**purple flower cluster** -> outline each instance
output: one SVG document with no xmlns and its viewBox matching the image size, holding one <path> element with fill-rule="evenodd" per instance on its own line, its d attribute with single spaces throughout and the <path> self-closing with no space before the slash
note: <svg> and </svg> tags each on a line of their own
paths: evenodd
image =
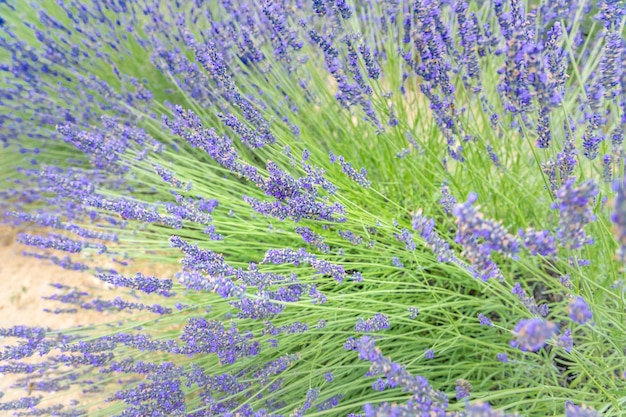
<svg viewBox="0 0 626 417">
<path fill-rule="evenodd" d="M 478 315 L 479 323 L 484 326 L 493 326 L 493 322 L 487 317 L 484 314 L 480 313 Z"/>
<path fill-rule="evenodd" d="M 592 180 L 587 181 L 577 186 L 574 178 L 567 180 L 557 192 L 556 196 L 557 200 L 551 207 L 559 210 L 559 224 L 556 231 L 556 235 L 561 245 L 567 249 L 578 249 L 585 245 L 593 244 L 593 239 L 586 234 L 584 230 L 585 226 L 595 220 L 595 216 L 591 207 L 599 190 Z"/>
<path fill-rule="evenodd" d="M 573 347 L 573 342 L 572 333 L 571 329 L 566 329 L 559 337 L 557 341 L 557 346 L 559 346 L 563 348 L 566 352 L 570 353 Z"/>
<path fill-rule="evenodd" d="M 400 234 L 395 234 L 396 239 L 405 244 L 406 250 L 410 251 L 414 251 L 416 249 L 416 245 L 414 242 L 412 235 L 409 231 L 408 229 L 404 228 L 403 227 Z"/>
<path fill-rule="evenodd" d="M 563 183 L 571 178 L 578 163 L 577 157 L 578 151 L 572 139 L 567 139 L 564 144 L 563 151 L 556 154 L 556 156 L 552 159 L 542 162 L 542 170 L 547 176 L 549 188 L 553 194 L 556 194 L 558 190 Z M 571 123 L 566 120 L 566 126 L 571 128 Z"/>
<path fill-rule="evenodd" d="M 342 394 L 337 394 L 325 400 L 317 406 L 317 410 L 320 411 L 329 410 L 338 406 L 340 402 L 344 397 L 344 395 Z"/>
<path fill-rule="evenodd" d="M 579 324 L 584 324 L 593 318 L 592 313 L 588 305 L 585 301 L 584 298 L 579 296 L 572 299 L 568 305 L 567 309 L 570 317 L 573 321 Z"/>
<path fill-rule="evenodd" d="M 159 213 L 159 206 L 136 201 L 122 197 L 120 198 L 107 198 L 98 194 L 94 194 L 84 200 L 85 205 L 101 210 L 116 213 L 125 220 L 136 220 L 141 222 L 150 223 L 161 224 L 175 229 L 179 229 L 183 227 L 183 223 L 181 218 L 176 216 L 166 216 Z"/>
<path fill-rule="evenodd" d="M 439 262 L 452 262 L 464 266 L 461 260 L 458 259 L 447 241 L 441 237 L 439 235 L 435 229 L 435 223 L 434 219 L 425 217 L 419 212 L 413 216 L 412 226 L 426 242 L 428 246 L 435 254 Z"/>
<path fill-rule="evenodd" d="M 400 260 L 398 257 L 392 257 L 391 259 L 392 265 L 398 268 L 404 268 L 405 266 Z"/>
<path fill-rule="evenodd" d="M 257 355 L 260 351 L 259 343 L 253 340 L 253 335 L 248 332 L 240 333 L 234 322 L 231 322 L 231 327 L 227 330 L 222 323 L 214 320 L 208 321 L 203 318 L 191 318 L 179 338 L 185 344 L 176 351 L 181 354 L 190 355 L 214 353 L 217 354 L 222 364 L 231 364 L 237 361 L 238 358 Z"/>
<path fill-rule="evenodd" d="M 527 295 L 524 289 L 522 288 L 520 283 L 516 282 L 512 289 L 512 293 L 517 296 L 522 303 L 531 313 L 545 317 L 549 314 L 549 309 L 547 304 L 542 304 L 538 306 L 534 298 Z"/>
<path fill-rule="evenodd" d="M 359 245 L 363 244 L 363 238 L 348 230 L 339 230 L 338 233 L 342 238 L 354 245 Z"/>
<path fill-rule="evenodd" d="M 110 172 L 122 173 L 127 171 L 129 168 L 120 163 L 120 155 L 123 155 L 134 143 L 143 144 L 145 139 L 145 134 L 140 130 L 121 124 L 114 118 L 103 116 L 101 120 L 103 125 L 104 129 L 98 129 L 91 132 L 80 130 L 74 125 L 70 124 L 61 124 L 56 126 L 57 130 L 62 136 L 65 142 L 74 146 L 87 155 L 89 155 L 90 161 L 96 168 L 105 169 Z M 151 143 L 156 146 L 156 141 Z"/>
<path fill-rule="evenodd" d="M 343 156 L 335 156 L 331 151 L 330 155 L 330 159 L 331 163 L 339 162 L 341 166 L 343 171 L 347 176 L 358 184 L 365 188 L 369 188 L 371 184 L 369 180 L 366 177 L 367 173 L 364 167 L 359 171 L 355 170 L 350 163 L 345 160 Z"/>
<path fill-rule="evenodd" d="M 457 400 L 457 401 L 462 399 L 465 398 L 469 397 L 472 389 L 471 384 L 467 381 L 463 379 L 459 379 L 455 381 L 455 390 L 456 394 L 455 396 Z"/>
<path fill-rule="evenodd" d="M 558 331 L 558 327 L 555 323 L 537 318 L 532 319 L 523 319 L 516 325 L 513 331 L 518 339 L 511 341 L 511 347 L 517 347 L 523 351 L 536 352 L 544 346 L 549 339 L 556 335 Z"/>
<path fill-rule="evenodd" d="M 114 361 L 114 355 L 110 352 L 120 345 L 151 352 L 161 351 L 170 354 L 190 355 L 198 352 L 217 353 L 223 363 L 232 363 L 239 355 L 255 355 L 258 351 L 258 347 L 250 341 L 251 336 L 246 333 L 240 333 L 234 326 L 227 330 L 217 322 L 210 322 L 200 318 L 196 318 L 189 321 L 181 336 L 182 345 L 178 345 L 172 340 L 155 340 L 145 335 L 120 333 L 87 341 L 73 341 L 67 338 L 46 342 L 53 343 L 63 352 L 59 355 L 53 355 L 37 365 L 39 370 L 55 369 L 60 364 L 72 367 L 78 367 L 83 365 L 99 367 L 101 374 L 116 373 L 142 374 L 146 376 L 138 385 L 128 381 L 130 386 L 116 392 L 108 399 L 123 401 L 130 405 L 124 413 L 131 415 L 144 415 L 148 412 L 158 415 L 178 415 L 185 407 L 185 396 L 182 389 L 183 381 L 190 387 L 193 383 L 202 388 L 202 395 L 217 399 L 234 395 L 249 388 L 250 382 L 238 382 L 237 377 L 226 374 L 207 375 L 194 363 L 189 370 L 169 362 L 156 363 L 140 361 L 129 357 L 119 361 Z M 299 355 L 287 355 L 274 362 L 270 362 L 254 371 L 255 376 L 272 391 L 271 381 L 299 359 Z M 15 328 L 2 330 L 2 335 L 16 337 L 35 338 L 42 341 L 45 334 L 38 329 Z M 54 391 L 68 389 L 58 385 L 59 380 L 53 379 L 37 382 L 35 389 Z M 26 402 L 3 403 L 3 410 L 18 409 L 20 404 L 30 407 Z M 30 408 L 39 401 L 39 397 L 31 397 Z M 235 408 L 236 402 L 229 405 Z"/>
<path fill-rule="evenodd" d="M 179 280 L 189 289 L 208 291 L 216 293 L 225 299 L 230 299 L 229 304 L 238 310 L 237 317 L 264 320 L 280 314 L 285 308 L 285 303 L 298 302 L 307 292 L 316 302 L 323 303 L 324 296 L 312 286 L 307 286 L 298 282 L 294 275 L 289 277 L 273 273 L 262 273 L 254 263 L 250 264 L 248 270 L 234 268 L 224 261 L 223 256 L 190 244 L 178 236 L 174 236 L 169 240 L 172 246 L 180 249 L 186 255 L 181 261 L 185 269 L 179 274 Z M 310 263 L 319 273 L 331 275 L 340 281 L 347 275 L 341 266 L 331 264 L 307 253 L 304 249 L 298 252 L 288 249 L 268 251 L 263 263 L 281 263 L 290 262 L 298 264 L 302 262 Z M 256 292 L 252 295 L 247 293 L 247 289 L 256 287 Z M 275 284 L 284 284 L 276 289 L 268 289 Z"/>
<path fill-rule="evenodd" d="M 19 399 L 6 402 L 0 402 L 0 410 L 7 411 L 13 410 L 28 409 L 32 409 L 40 403 L 44 396 L 38 395 L 40 396 L 27 397 L 23 397 Z"/>
<path fill-rule="evenodd" d="M 90 266 L 84 263 L 80 262 L 73 261 L 69 256 L 65 256 L 61 258 L 54 255 L 43 254 L 34 252 L 22 251 L 22 255 L 39 259 L 43 259 L 48 260 L 54 264 L 64 269 L 76 271 L 85 271 L 90 269 Z"/>
<path fill-rule="evenodd" d="M 358 350 L 360 359 L 372 362 L 368 375 L 373 376 L 382 375 L 390 388 L 401 387 L 412 395 L 406 405 L 383 403 L 377 406 L 367 404 L 364 408 L 365 416 L 377 416 L 413 413 L 413 415 L 426 414 L 433 416 L 446 416 L 445 411 L 448 405 L 445 394 L 435 391 L 425 378 L 411 374 L 402 366 L 383 356 L 381 350 L 375 346 L 375 340 L 368 336 L 362 336 L 358 341 L 354 341 L 354 349 Z"/>
<path fill-rule="evenodd" d="M 317 389 L 310 388 L 307 392 L 304 404 L 300 407 L 294 410 L 292 415 L 295 417 L 302 417 L 306 411 L 312 407 L 313 402 L 317 400 L 321 390 Z"/>
<path fill-rule="evenodd" d="M 263 260 L 262 263 L 282 264 L 287 263 L 291 263 L 297 266 L 301 264 L 309 264 L 320 274 L 332 276 L 337 282 L 342 282 L 348 275 L 342 265 L 333 264 L 312 254 L 310 254 L 303 248 L 297 251 L 290 248 L 286 248 L 284 249 L 271 249 L 267 251 Z"/>
<path fill-rule="evenodd" d="M 612 187 L 616 194 L 614 205 L 611 216 L 611 220 L 615 225 L 615 233 L 619 246 L 617 253 L 618 256 L 622 262 L 626 262 L 626 176 L 619 180 L 614 182 Z"/>
<path fill-rule="evenodd" d="M 506 353 L 499 352 L 496 356 L 498 360 L 499 361 L 503 363 L 507 363 L 508 361 L 508 357 Z"/>
<path fill-rule="evenodd" d="M 148 294 L 155 293 L 167 297 L 172 297 L 175 293 L 171 292 L 173 283 L 170 279 L 163 280 L 150 276 L 146 276 L 138 272 L 134 278 L 129 278 L 117 273 L 100 273 L 95 276 L 105 282 L 115 286 L 119 286 L 138 290 Z"/>
<path fill-rule="evenodd" d="M 524 247 L 534 256 L 540 255 L 541 256 L 548 257 L 556 255 L 557 250 L 556 248 L 555 239 L 548 230 L 536 231 L 530 227 L 525 230 L 520 229 L 517 234 L 522 238 Z"/>
<path fill-rule="evenodd" d="M 31 213 L 27 212 L 10 211 L 4 214 L 13 219 L 12 224 L 17 226 L 26 223 L 34 223 L 41 226 L 68 231 L 82 238 L 114 242 L 118 242 L 119 239 L 117 234 L 113 233 L 95 230 L 87 229 L 78 225 L 68 222 L 63 222 L 59 215 L 42 212 Z"/>
<path fill-rule="evenodd" d="M 565 406 L 565 417 L 599 417 L 602 415 L 592 408 L 586 405 L 576 406 L 575 404 L 568 400 Z"/>
<path fill-rule="evenodd" d="M 357 322 L 355 326 L 355 331 L 361 333 L 366 333 L 375 332 L 381 330 L 388 329 L 390 325 L 389 320 L 387 316 L 383 314 L 377 313 L 373 317 L 368 319 L 358 318 Z"/>
<path fill-rule="evenodd" d="M 18 242 L 26 245 L 44 249 L 51 249 L 63 251 L 71 253 L 80 253 L 85 247 L 89 247 L 91 243 L 85 243 L 73 240 L 61 235 L 51 234 L 47 237 L 27 234 L 25 233 L 20 233 L 17 238 Z M 107 247 L 102 246 L 104 252 Z"/>
<path fill-rule="evenodd" d="M 440 191 L 441 195 L 440 203 L 443 208 L 445 213 L 449 215 L 453 214 L 453 210 L 456 203 L 456 199 L 451 195 L 449 186 L 444 183 L 441 187 Z"/>
<path fill-rule="evenodd" d="M 170 308 L 155 304 L 151 306 L 141 303 L 127 301 L 118 296 L 111 300 L 104 300 L 100 298 L 95 298 L 91 300 L 84 300 L 90 293 L 73 289 L 62 293 L 58 293 L 42 297 L 42 299 L 56 301 L 61 303 L 73 305 L 85 310 L 94 310 L 99 312 L 110 311 L 130 311 L 135 310 L 142 311 L 146 310 L 161 315 L 173 312 Z M 52 310 L 46 308 L 44 311 L 51 312 L 57 314 L 68 313 L 72 314 L 78 312 L 78 308 L 56 308 Z"/>
<path fill-rule="evenodd" d="M 22 339 L 24 341 L 18 346 L 5 346 L 5 350 L 0 353 L 0 360 L 17 360 L 31 356 L 37 353 L 42 356 L 50 351 L 52 347 L 49 341 L 45 339 L 47 329 L 37 327 L 15 326 L 11 328 L 0 328 L 0 336 Z"/>
<path fill-rule="evenodd" d="M 295 228 L 296 233 L 300 234 L 304 241 L 308 243 L 323 253 L 330 253 L 330 248 L 328 244 L 324 243 L 324 238 L 320 235 L 314 232 L 307 227 L 299 226 Z"/>
<path fill-rule="evenodd" d="M 463 253 L 471 263 L 478 276 L 485 281 L 491 278 L 502 279 L 502 273 L 496 264 L 491 258 L 491 252 L 499 252 L 515 259 L 519 251 L 520 243 L 517 237 L 508 233 L 501 224 L 484 218 L 474 205 L 477 199 L 477 194 L 471 192 L 466 203 L 456 205 L 452 213 L 456 216 L 457 230 L 455 241 L 463 246 Z"/>
<path fill-rule="evenodd" d="M 489 404 L 485 402 L 476 402 L 478 403 L 471 404 L 467 403 L 465 410 L 465 415 L 468 417 L 513 417 L 518 416 L 515 414 L 506 414 L 499 410 L 493 410 Z"/>
</svg>

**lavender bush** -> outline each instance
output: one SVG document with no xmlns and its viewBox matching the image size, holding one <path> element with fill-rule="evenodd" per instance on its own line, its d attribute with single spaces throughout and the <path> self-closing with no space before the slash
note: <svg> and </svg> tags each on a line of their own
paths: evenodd
<svg viewBox="0 0 626 417">
<path fill-rule="evenodd" d="M 98 0 L 18 1 L 0 1 L 0 72 L 1 206 L 5 221 L 20 228 L 25 255 L 93 275 L 116 289 L 101 295 L 54 283 L 44 307 L 52 314 L 79 314 L 85 310 L 115 313 L 108 323 L 63 330 L 24 326 L 0 329 L 6 345 L 0 355 L 0 373 L 24 375 L 14 386 L 22 398 L 0 402 L 0 409 L 16 415 L 93 416 L 506 416 L 626 416 L 625 300 L 626 214 L 623 143 L 626 112 L 625 4 L 620 1 L 309 0 L 221 1 Z M 145 261 L 156 262 L 164 273 L 155 277 Z"/>
</svg>

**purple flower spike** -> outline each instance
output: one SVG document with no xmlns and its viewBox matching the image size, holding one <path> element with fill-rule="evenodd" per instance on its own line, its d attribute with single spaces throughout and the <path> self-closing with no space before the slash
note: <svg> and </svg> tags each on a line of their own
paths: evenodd
<svg viewBox="0 0 626 417">
<path fill-rule="evenodd" d="M 455 241 L 463 246 L 463 254 L 471 263 L 476 275 L 486 282 L 489 278 L 503 279 L 501 271 L 491 257 L 491 252 L 499 252 L 516 260 L 521 245 L 517 237 L 508 233 L 506 229 L 498 222 L 484 218 L 482 214 L 478 211 L 479 207 L 474 207 L 477 197 L 476 193 L 469 193 L 466 203 L 456 205 L 453 210 L 457 225 L 457 233 Z"/>
<path fill-rule="evenodd" d="M 23 397 L 19 399 L 7 402 L 0 403 L 0 410 L 7 411 L 12 410 L 29 409 L 31 410 L 40 403 L 44 396 L 34 396 L 32 397 Z"/>
<path fill-rule="evenodd" d="M 517 415 L 513 414 L 506 414 L 501 411 L 492 409 L 488 403 L 484 402 L 478 402 L 480 403 L 471 404 L 467 403 L 465 411 L 466 411 L 465 416 L 468 417 L 513 417 Z"/>
<path fill-rule="evenodd" d="M 365 319 L 359 318 L 355 327 L 355 332 L 373 332 L 381 330 L 388 329 L 390 325 L 388 317 L 382 314 L 375 314 L 371 319 Z"/>
<path fill-rule="evenodd" d="M 556 255 L 557 251 L 555 244 L 555 238 L 546 230 L 536 231 L 531 228 L 524 230 L 520 229 L 518 234 L 523 240 L 523 244 L 530 252 L 534 256 L 540 255 L 546 257 L 552 256 Z"/>
<path fill-rule="evenodd" d="M 173 283 L 168 279 L 162 280 L 152 276 L 146 276 L 138 272 L 134 278 L 129 278 L 117 273 L 100 273 L 96 275 L 100 280 L 119 287 L 125 287 L 138 290 L 147 293 L 145 294 L 155 293 L 167 297 L 174 295 L 171 291 Z"/>
<path fill-rule="evenodd" d="M 395 234 L 395 236 L 400 242 L 405 243 L 406 250 L 410 251 L 414 251 L 416 249 L 416 245 L 413 240 L 413 238 L 411 234 L 406 228 L 402 228 L 402 230 L 400 234 Z"/>
<path fill-rule="evenodd" d="M 566 329 L 559 337 L 557 343 L 557 345 L 563 348 L 566 352 L 570 353 L 573 347 L 573 341 L 571 329 Z"/>
<path fill-rule="evenodd" d="M 440 237 L 435 228 L 435 223 L 434 219 L 423 216 L 421 210 L 413 216 L 412 224 L 412 228 L 418 232 L 421 237 L 425 240 L 428 247 L 436 254 L 438 262 L 450 262 L 458 264 L 464 267 L 468 267 L 464 263 L 457 258 L 447 241 Z"/>
<path fill-rule="evenodd" d="M 451 195 L 449 187 L 446 183 L 443 183 L 440 189 L 441 196 L 440 203 L 443 207 L 444 211 L 447 215 L 452 215 L 454 207 L 457 203 L 455 198 Z"/>
<path fill-rule="evenodd" d="M 593 239 L 586 234 L 583 227 L 594 221 L 596 217 L 593 213 L 593 205 L 595 198 L 599 191 L 598 188 L 592 180 L 587 181 L 575 187 L 575 179 L 571 177 L 556 193 L 557 200 L 551 207 L 559 210 L 559 224 L 556 231 L 561 245 L 567 249 L 574 250 L 593 243 Z"/>
<path fill-rule="evenodd" d="M 575 322 L 579 324 L 583 324 L 592 319 L 592 313 L 588 306 L 583 297 L 577 297 L 571 301 L 568 306 L 568 312 L 571 319 Z"/>
<path fill-rule="evenodd" d="M 616 194 L 613 210 L 610 218 L 615 225 L 615 232 L 616 238 L 620 246 L 617 251 L 617 255 L 621 262 L 626 263 L 626 177 L 622 177 L 621 179 L 614 182 L 612 187 Z"/>
<path fill-rule="evenodd" d="M 367 376 L 383 376 L 387 386 L 391 388 L 400 387 L 412 394 L 411 400 L 406 406 L 401 406 L 384 403 L 376 407 L 370 404 L 364 406 L 365 416 L 425 415 L 443 417 L 448 404 L 446 395 L 433 389 L 425 378 L 412 375 L 401 365 L 392 361 L 383 355 L 380 349 L 376 347 L 374 339 L 368 336 L 363 336 L 357 341 L 350 338 L 345 348 L 358 350 L 360 359 L 373 362 Z M 377 389 L 384 388 L 378 380 L 375 384 Z"/>
<path fill-rule="evenodd" d="M 405 266 L 400 260 L 398 257 L 392 257 L 391 259 L 392 265 L 398 268 L 404 268 Z"/>
<path fill-rule="evenodd" d="M 543 317 L 547 316 L 549 312 L 548 304 L 543 304 L 539 307 L 533 297 L 529 297 L 519 283 L 515 283 L 512 289 L 512 293 L 518 296 L 518 298 L 529 311 L 534 314 L 537 314 Z"/>
<path fill-rule="evenodd" d="M 435 354 L 433 349 L 426 349 L 424 353 L 424 359 L 434 359 Z"/>
<path fill-rule="evenodd" d="M 326 253 L 330 253 L 330 248 L 328 244 L 324 243 L 324 238 L 307 227 L 296 227 L 295 232 L 301 235 L 304 241 L 308 243 L 313 246 L 321 252 Z"/>
<path fill-rule="evenodd" d="M 479 321 L 481 325 L 486 326 L 493 326 L 493 324 L 491 320 L 483 314 L 479 312 L 478 317 Z"/>
<path fill-rule="evenodd" d="M 330 153 L 331 164 L 335 162 L 335 161 L 339 161 L 343 172 L 351 179 L 364 188 L 369 188 L 371 184 L 369 180 L 366 177 L 367 173 L 364 167 L 359 171 L 353 168 L 351 164 L 347 161 L 346 161 L 342 155 L 336 156 L 331 152 Z"/>
<path fill-rule="evenodd" d="M 585 405 L 578 406 L 574 405 L 571 401 L 567 400 L 565 407 L 565 417 L 601 417 L 601 414 L 592 408 Z"/>
<path fill-rule="evenodd" d="M 457 401 L 462 399 L 465 398 L 469 397 L 472 389 L 471 384 L 466 380 L 462 379 L 458 379 L 455 383 L 455 390 L 456 394 L 455 396 L 457 400 Z"/>
<path fill-rule="evenodd" d="M 46 249 L 52 249 L 64 251 L 71 253 L 77 253 L 81 252 L 84 246 L 82 242 L 75 241 L 59 235 L 50 235 L 49 237 L 32 235 L 24 233 L 20 233 L 17 238 L 18 242 L 26 245 Z"/>
</svg>

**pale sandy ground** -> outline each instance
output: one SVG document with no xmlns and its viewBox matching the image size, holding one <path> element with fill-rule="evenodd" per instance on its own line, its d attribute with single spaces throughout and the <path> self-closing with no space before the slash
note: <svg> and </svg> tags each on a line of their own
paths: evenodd
<svg viewBox="0 0 626 417">
<path fill-rule="evenodd" d="M 104 283 L 87 272 L 68 271 L 47 261 L 22 256 L 21 252 L 30 248 L 14 242 L 17 231 L 0 225 L 0 328 L 6 328 L 18 325 L 37 326 L 54 329 L 62 329 L 93 324 L 110 322 L 118 318 L 117 314 L 97 312 L 88 310 L 80 310 L 75 314 L 56 314 L 44 312 L 44 307 L 53 310 L 57 307 L 70 308 L 74 306 L 48 300 L 42 300 L 42 296 L 48 296 L 60 292 L 49 283 L 59 283 L 87 291 L 89 295 L 86 300 L 100 297 L 110 299 L 119 294 Z M 29 395 L 39 395 L 36 391 L 28 393 L 28 382 L 20 382 L 16 388 L 16 382 L 25 375 L 0 374 L 0 392 L 5 392 L 0 402 L 5 402 Z M 50 400 L 40 406 L 62 403 L 66 404 L 73 399 L 88 403 L 101 400 L 101 394 L 83 394 L 79 388 L 59 393 L 51 398 L 49 394 L 41 393 Z M 165 267 L 142 263 L 138 270 L 162 277 L 172 277 L 173 266 Z M 0 338 L 0 351 L 4 350 L 4 345 L 15 345 L 17 340 L 13 338 Z M 43 359 L 37 356 L 22 360 L 29 363 L 37 363 Z M 119 272 L 133 274 L 138 271 L 131 266 Z M 0 416 L 11 415 L 11 412 L 0 412 Z M 128 319 L 129 315 L 123 314 L 120 318 Z M 104 267 L 120 267 L 112 264 Z"/>
<path fill-rule="evenodd" d="M 57 315 L 44 312 L 44 307 L 53 309 L 60 304 L 47 300 L 42 300 L 41 296 L 53 294 L 57 290 L 48 284 L 56 282 L 89 290 L 102 291 L 103 285 L 94 277 L 86 273 L 65 270 L 46 261 L 21 256 L 21 252 L 28 248 L 14 242 L 16 232 L 6 227 L 0 227 L 0 327 L 4 328 L 20 324 L 56 328 L 64 328 L 89 324 L 96 317 L 101 316 L 101 313 L 83 312 L 79 314 L 67 314 Z"/>
<path fill-rule="evenodd" d="M 14 242 L 16 231 L 5 227 L 0 227 L 0 328 L 6 328 L 18 325 L 49 327 L 54 330 L 110 320 L 111 316 L 104 318 L 102 313 L 80 311 L 78 314 L 65 314 L 59 315 L 43 312 L 44 307 L 53 309 L 61 304 L 47 300 L 42 300 L 41 296 L 54 294 L 57 290 L 48 284 L 57 282 L 90 290 L 97 293 L 106 291 L 103 284 L 94 277 L 86 273 L 67 271 L 46 261 L 21 256 L 21 252 L 27 248 Z M 2 402 L 8 401 L 28 395 L 28 384 L 19 384 L 24 386 L 19 389 L 9 388 L 24 375 L 0 374 L 0 391 L 5 393 Z M 16 340 L 0 338 L 0 351 L 6 345 L 14 345 Z M 75 393 L 53 402 L 65 402 L 81 394 Z M 35 363 L 42 359 L 35 356 L 24 361 Z M 30 395 L 37 395 L 35 391 Z M 6 415 L 12 415 L 8 411 Z"/>
</svg>

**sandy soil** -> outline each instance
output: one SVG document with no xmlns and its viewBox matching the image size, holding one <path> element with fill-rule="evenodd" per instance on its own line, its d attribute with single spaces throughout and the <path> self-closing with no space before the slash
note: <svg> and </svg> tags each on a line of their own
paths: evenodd
<svg viewBox="0 0 626 417">
<path fill-rule="evenodd" d="M 21 252 L 27 247 L 14 242 L 16 232 L 8 228 L 0 228 L 0 327 L 9 327 L 20 324 L 56 328 L 64 328 L 89 324 L 102 313 L 82 312 L 78 314 L 65 314 L 59 315 L 43 312 L 44 307 L 52 309 L 60 305 L 55 302 L 42 299 L 42 296 L 49 295 L 57 291 L 48 284 L 57 283 L 99 291 L 104 289 L 103 284 L 94 277 L 86 273 L 65 270 L 47 261 L 22 256 Z"/>
<path fill-rule="evenodd" d="M 99 280 L 88 272 L 78 272 L 65 270 L 49 261 L 22 256 L 21 252 L 30 248 L 15 242 L 17 231 L 0 225 L 0 328 L 6 328 L 18 325 L 48 327 L 54 330 L 114 321 L 119 314 L 126 319 L 130 316 L 121 313 L 105 313 L 87 310 L 80 310 L 75 314 L 57 314 L 45 312 L 45 308 L 53 310 L 58 307 L 70 308 L 74 306 L 41 298 L 60 292 L 50 283 L 58 283 L 89 292 L 88 300 L 100 297 L 110 300 L 120 293 L 111 290 L 111 286 Z M 5 393 L 0 402 L 5 402 L 29 395 L 33 396 L 39 394 L 36 390 L 30 391 L 29 377 L 22 374 L 0 374 L 0 392 Z M 81 403 L 99 401 L 101 394 L 84 394 L 78 389 L 70 389 L 50 398 L 50 402 L 46 401 L 41 403 L 41 407 L 60 403 L 67 404 L 72 400 L 79 400 Z M 133 274 L 139 270 L 161 276 L 172 275 L 173 268 L 142 263 L 135 268 L 131 267 L 119 272 Z M 0 351 L 4 350 L 4 345 L 16 345 L 17 339 L 0 337 Z M 22 361 L 28 363 L 37 363 L 43 359 L 36 355 Z M 120 268 L 112 264 L 101 266 Z M 33 374 L 34 381 L 39 379 Z M 50 395 L 44 394 L 45 399 Z"/>
<path fill-rule="evenodd" d="M 84 288 L 101 293 L 105 291 L 103 283 L 87 273 L 67 271 L 47 261 L 22 256 L 21 252 L 27 248 L 14 242 L 17 231 L 4 227 L 0 227 L 0 328 L 6 328 L 18 325 L 49 327 L 53 329 L 60 329 L 97 322 L 108 321 L 111 317 L 103 317 L 102 313 L 82 311 L 77 314 L 56 314 L 44 312 L 44 308 L 53 309 L 62 305 L 56 302 L 42 299 L 42 296 L 51 295 L 57 291 L 49 283 L 57 283 Z M 1 402 L 10 401 L 28 395 L 28 384 L 19 384 L 23 389 L 9 388 L 25 375 L 0 374 L 0 392 L 6 393 Z M 5 345 L 14 345 L 16 340 L 0 338 L 0 350 Z M 38 356 L 24 360 L 24 362 L 35 363 L 41 360 Z M 66 402 L 79 394 L 74 394 L 62 399 Z"/>
</svg>

